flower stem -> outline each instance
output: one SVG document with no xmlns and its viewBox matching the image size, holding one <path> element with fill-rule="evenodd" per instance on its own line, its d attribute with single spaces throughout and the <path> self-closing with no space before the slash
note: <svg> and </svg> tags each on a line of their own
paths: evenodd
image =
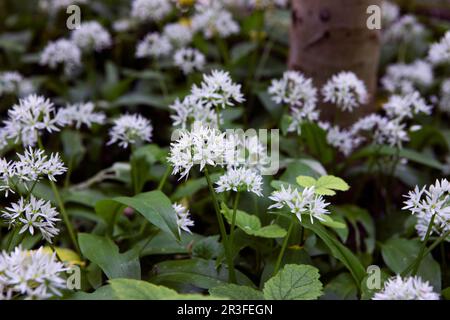
<svg viewBox="0 0 450 320">
<path fill-rule="evenodd" d="M 156 189 L 161 191 L 163 188 L 172 170 L 172 168 L 170 164 L 169 165 L 168 163 L 167 168 L 158 186 L 158 189 Z"/>
<path fill-rule="evenodd" d="M 273 275 L 274 276 L 278 273 L 281 263 L 283 257 L 289 241 L 290 236 L 292 232 L 293 226 L 294 226 L 295 216 L 293 216 L 291 220 L 289 228 L 287 233 L 285 237 L 279 254 L 276 262 L 274 270 Z"/>
<path fill-rule="evenodd" d="M 220 231 L 225 251 L 226 258 L 228 266 L 229 276 L 229 282 L 234 283 L 236 282 L 236 277 L 234 268 L 233 261 L 230 249 L 227 235 L 222 215 L 220 211 L 219 203 L 207 168 L 205 167 L 204 171 L 213 201 L 214 206 L 216 213 Z"/>
<path fill-rule="evenodd" d="M 233 213 L 231 226 L 230 231 L 229 244 L 232 248 L 234 241 L 234 235 L 236 219 L 237 208 L 239 203 L 240 196 L 240 192 L 237 192 L 235 196 L 233 207 Z"/>
</svg>

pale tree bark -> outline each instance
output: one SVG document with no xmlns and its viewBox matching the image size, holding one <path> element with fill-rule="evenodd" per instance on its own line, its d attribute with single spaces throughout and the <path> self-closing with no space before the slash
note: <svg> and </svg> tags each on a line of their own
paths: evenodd
<svg viewBox="0 0 450 320">
<path fill-rule="evenodd" d="M 323 119 L 328 121 L 338 119 L 339 125 L 348 126 L 361 116 L 373 112 L 375 108 L 373 101 L 376 92 L 377 82 L 377 73 L 380 51 L 380 30 L 369 30 L 367 23 L 368 16 L 367 9 L 370 5 L 380 5 L 382 0 L 292 0 L 292 21 L 290 39 L 291 46 L 289 60 L 289 68 L 301 71 L 314 79 L 315 85 L 319 88 L 333 75 L 341 71 L 352 71 L 365 82 L 371 97 L 371 102 L 352 113 L 337 111 L 337 108 L 326 104 L 321 105 Z"/>
</svg>

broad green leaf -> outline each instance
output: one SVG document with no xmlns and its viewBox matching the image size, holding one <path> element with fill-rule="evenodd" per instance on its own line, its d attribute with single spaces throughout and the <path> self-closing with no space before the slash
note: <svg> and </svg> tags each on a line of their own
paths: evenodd
<svg viewBox="0 0 450 320">
<path fill-rule="evenodd" d="M 204 238 L 194 243 L 192 250 L 192 256 L 200 258 L 207 260 L 213 259 L 221 255 L 224 249 L 222 245 L 219 241 L 220 235 L 215 235 L 217 236 L 212 236 Z"/>
<path fill-rule="evenodd" d="M 111 227 L 114 225 L 117 213 L 125 206 L 131 207 L 145 217 L 148 221 L 162 230 L 172 235 L 175 239 L 180 240 L 175 212 L 169 199 L 160 191 L 151 191 L 153 192 L 142 193 L 132 197 L 119 197 L 108 200 L 103 200 L 96 204 L 95 208 L 98 215 L 102 216 L 109 226 L 110 232 L 112 231 Z"/>
<path fill-rule="evenodd" d="M 358 289 L 353 280 L 351 275 L 348 273 L 341 273 L 327 284 L 324 289 L 324 295 L 321 299 L 328 300 L 357 300 Z"/>
<path fill-rule="evenodd" d="M 115 294 L 115 293 L 111 285 L 107 285 L 99 288 L 95 291 L 92 293 L 88 293 L 80 291 L 73 294 L 68 297 L 67 300 L 117 300 L 118 298 Z"/>
<path fill-rule="evenodd" d="M 213 299 L 213 297 L 204 296 L 199 294 L 178 294 L 176 291 L 166 287 L 153 284 L 145 281 L 126 279 L 115 279 L 109 281 L 114 295 L 120 300 L 196 300 Z"/>
<path fill-rule="evenodd" d="M 146 238 L 140 241 L 137 245 L 141 250 L 140 256 L 142 257 L 150 255 L 158 255 L 181 254 L 188 254 L 190 251 L 189 247 L 194 243 L 194 247 L 197 242 L 201 241 L 203 237 L 199 235 L 195 234 L 183 233 L 181 235 L 181 241 L 176 241 L 171 235 L 166 232 L 160 231 L 154 236 L 150 239 Z"/>
<path fill-rule="evenodd" d="M 256 215 L 252 215 L 240 210 L 236 210 L 236 218 L 235 225 L 249 235 L 266 238 L 283 238 L 286 234 L 286 230 L 281 227 L 277 225 L 269 225 L 262 228 L 260 219 Z M 225 217 L 231 226 L 233 214 L 233 210 L 229 209 L 226 205 L 222 204 L 222 212 Z"/>
<path fill-rule="evenodd" d="M 323 215 L 323 217 L 324 221 L 320 221 L 322 224 L 331 228 L 338 229 L 345 229 L 347 228 L 346 224 L 334 220 L 328 215 Z"/>
<path fill-rule="evenodd" d="M 227 298 L 233 300 L 264 300 L 264 296 L 262 292 L 253 288 L 247 286 L 243 286 L 234 284 L 227 284 L 219 286 L 209 289 L 209 293 L 214 296 Z"/>
<path fill-rule="evenodd" d="M 295 265 L 291 264 L 289 265 L 285 265 L 283 269 L 265 283 L 263 291 L 265 299 L 272 300 L 313 300 L 322 295 L 322 284 L 319 280 L 320 276 L 319 271 L 317 268 L 307 265 Z"/>
<path fill-rule="evenodd" d="M 316 186 L 317 180 L 312 177 L 308 176 L 298 176 L 296 179 L 297 182 L 300 186 L 305 187 L 311 187 Z"/>
<path fill-rule="evenodd" d="M 342 191 L 346 191 L 349 189 L 349 185 L 342 179 L 331 175 L 325 175 L 327 176 L 322 176 L 317 180 L 311 177 L 307 176 L 299 176 L 296 180 L 299 185 L 303 187 L 315 187 L 315 193 L 321 195 L 325 195 L 332 196 L 336 194 L 335 190 Z"/>
<path fill-rule="evenodd" d="M 228 271 L 226 265 L 222 265 L 218 269 L 214 260 L 206 260 L 195 258 L 197 259 L 193 259 L 165 261 L 157 264 L 154 269 L 155 275 L 150 279 L 153 283 L 165 285 L 174 288 L 182 288 L 194 286 L 200 288 L 207 289 L 228 283 Z M 236 270 L 237 282 L 243 285 L 253 286 L 252 282 L 244 275 L 240 272 Z"/>
<path fill-rule="evenodd" d="M 397 238 L 391 238 L 382 245 L 381 252 L 385 263 L 394 273 L 399 274 L 403 272 L 417 257 L 419 253 L 421 245 L 420 241 L 416 240 Z M 423 279 L 430 282 L 436 291 L 439 291 L 441 287 L 441 273 L 440 266 L 429 253 L 422 261 L 419 269 L 417 275 Z"/>
<path fill-rule="evenodd" d="M 314 232 L 325 244 L 330 250 L 333 256 L 344 264 L 351 273 L 355 281 L 357 286 L 360 286 L 361 281 L 367 275 L 364 268 L 360 261 L 350 250 L 337 240 L 335 236 L 328 232 L 324 226 L 318 223 L 312 223 L 307 219 L 303 219 L 302 225 L 306 228 Z"/>
<path fill-rule="evenodd" d="M 91 234 L 80 233 L 78 237 L 80 248 L 83 256 L 99 266 L 104 272 L 109 279 L 118 278 L 127 278 L 140 279 L 141 275 L 140 263 L 137 254 L 133 249 L 125 253 L 121 254 L 116 244 L 111 239 Z"/>
</svg>

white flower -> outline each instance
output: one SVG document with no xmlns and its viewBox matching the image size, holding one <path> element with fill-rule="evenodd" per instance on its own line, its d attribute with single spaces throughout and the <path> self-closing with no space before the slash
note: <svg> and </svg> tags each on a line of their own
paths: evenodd
<svg viewBox="0 0 450 320">
<path fill-rule="evenodd" d="M 384 109 L 388 117 L 393 118 L 401 119 L 408 118 L 412 118 L 416 115 L 422 113 L 430 115 L 432 110 L 432 106 L 427 105 L 425 101 L 417 91 L 413 92 L 413 93 L 400 96 L 401 95 L 394 95 L 389 98 L 388 102 L 383 105 L 383 109 Z"/>
<path fill-rule="evenodd" d="M 314 122 L 319 120 L 320 111 L 313 105 L 308 104 L 301 108 L 292 107 L 290 111 L 291 121 L 287 130 L 289 132 L 296 132 L 301 135 L 302 124 L 306 122 Z"/>
<path fill-rule="evenodd" d="M 4 192 L 5 193 L 5 197 L 8 197 L 9 192 L 15 193 L 12 187 L 12 180 L 15 175 L 16 175 L 14 163 L 3 158 L 1 158 L 0 161 L 0 192 Z"/>
<path fill-rule="evenodd" d="M 450 206 L 449 202 L 450 198 L 450 184 L 445 178 L 440 181 L 437 179 L 434 185 L 430 185 L 428 189 L 424 187 L 420 190 L 417 185 L 414 191 L 410 191 L 406 196 L 405 207 L 402 209 L 409 210 L 414 215 L 416 215 L 418 219 L 416 226 L 417 231 L 422 240 L 424 240 L 432 218 L 435 215 L 433 226 L 431 230 L 431 234 L 436 234 L 440 236 L 449 231 L 450 231 Z M 450 237 L 447 237 L 446 241 L 450 241 Z"/>
<path fill-rule="evenodd" d="M 72 73 L 77 67 L 81 66 L 81 52 L 77 45 L 70 41 L 65 39 L 62 39 L 49 43 L 45 48 L 41 54 L 40 59 L 40 64 L 49 66 L 50 68 L 54 69 L 60 64 L 64 65 L 64 72 L 68 75 Z"/>
<path fill-rule="evenodd" d="M 194 222 L 195 221 L 191 220 L 189 210 L 182 205 L 176 203 L 172 205 L 172 206 L 176 213 L 177 223 L 179 233 L 181 236 L 181 231 L 184 230 L 185 232 L 192 233 L 189 228 L 194 226 Z"/>
<path fill-rule="evenodd" d="M 6 134 L 9 139 L 14 139 L 16 143 L 21 142 L 25 146 L 33 146 L 37 143 L 38 135 L 45 130 L 51 133 L 55 131 L 59 131 L 57 120 L 55 117 L 55 109 L 52 103 L 47 99 L 41 96 L 29 95 L 28 97 L 19 100 L 19 104 L 12 107 L 8 112 L 8 119 L 4 121 Z"/>
<path fill-rule="evenodd" d="M 383 290 L 375 294 L 372 300 L 439 300 L 439 294 L 435 293 L 431 287 L 428 282 L 424 282 L 420 277 L 408 277 L 403 279 L 400 275 L 395 276 L 386 281 Z"/>
<path fill-rule="evenodd" d="M 0 72 L 0 98 L 4 94 L 11 94 L 15 93 L 21 96 L 27 95 L 31 93 L 35 90 L 33 83 L 29 80 L 24 78 L 20 73 L 13 71 L 8 72 Z"/>
<path fill-rule="evenodd" d="M 123 148 L 127 148 L 129 144 L 131 145 L 135 144 L 139 142 L 150 142 L 152 137 L 153 127 L 150 121 L 140 115 L 136 114 L 125 114 L 119 118 L 114 121 L 114 126 L 109 130 L 110 139 L 108 143 L 109 145 L 111 144 L 118 143 L 119 146 Z"/>
<path fill-rule="evenodd" d="M 71 39 L 82 51 L 88 52 L 94 50 L 98 52 L 110 47 L 112 45 L 112 41 L 111 36 L 107 30 L 101 25 L 95 21 L 91 21 L 87 22 L 82 22 L 78 28 L 71 32 Z"/>
<path fill-rule="evenodd" d="M 212 3 L 207 3 L 206 5 L 202 5 L 201 3 L 196 6 L 197 13 L 192 17 L 192 24 L 193 30 L 198 31 L 202 31 L 205 38 L 209 39 L 217 35 L 222 38 L 225 38 L 231 35 L 239 32 L 239 25 L 233 19 L 231 13 L 223 8 L 219 1 L 215 1 Z"/>
<path fill-rule="evenodd" d="M 382 14 L 383 26 L 387 26 L 391 24 L 400 17 L 400 9 L 398 5 L 389 1 L 384 0 L 382 3 L 381 10 L 382 8 Z"/>
<path fill-rule="evenodd" d="M 51 243 L 53 237 L 59 233 L 59 229 L 56 228 L 56 223 L 61 220 L 57 217 L 59 213 L 51 205 L 49 201 L 45 201 L 41 199 L 38 199 L 31 195 L 29 200 L 21 197 L 18 202 L 12 204 L 2 212 L 2 218 L 4 218 L 10 227 L 21 228 L 18 234 L 21 234 L 28 231 L 31 235 L 34 235 L 34 230 L 37 229 L 47 241 Z"/>
<path fill-rule="evenodd" d="M 238 192 L 243 191 L 252 192 L 259 196 L 262 196 L 262 185 L 263 183 L 262 178 L 255 170 L 243 168 L 236 168 L 230 167 L 223 176 L 222 175 L 216 183 L 217 184 L 216 191 L 219 193 L 230 191 Z"/>
<path fill-rule="evenodd" d="M 383 39 L 386 41 L 397 42 L 399 43 L 412 41 L 421 37 L 425 34 L 425 28 L 422 24 L 418 22 L 415 16 L 411 15 L 404 15 L 390 26 L 383 35 Z"/>
<path fill-rule="evenodd" d="M 0 255 L 0 288 L 3 287 L 4 297 L 9 298 L 18 295 L 27 299 L 47 299 L 56 296 L 61 296 L 61 290 L 66 287 L 66 281 L 61 274 L 67 270 L 64 265 L 56 259 L 55 253 L 51 254 L 44 251 L 42 247 L 36 251 L 26 251 L 21 249 L 21 247 L 16 247 L 14 251 L 10 253 L 3 251 Z M 0 291 L 0 297 L 2 296 Z"/>
<path fill-rule="evenodd" d="M 178 48 L 186 46 L 191 43 L 193 36 L 193 32 L 190 27 L 184 24 L 180 23 L 170 23 L 165 26 L 163 30 L 163 36 L 167 37 L 173 46 Z"/>
<path fill-rule="evenodd" d="M 104 113 L 94 112 L 95 105 L 91 102 L 86 103 L 81 103 L 69 105 L 64 108 L 60 108 L 57 113 L 56 117 L 59 124 L 66 126 L 70 126 L 75 125 L 78 130 L 83 124 L 90 128 L 94 123 L 99 124 L 104 124 L 106 117 Z"/>
<path fill-rule="evenodd" d="M 447 113 L 450 114 L 450 79 L 444 80 L 441 86 L 441 97 L 439 105 L 439 109 L 442 111 Z"/>
<path fill-rule="evenodd" d="M 113 30 L 117 32 L 125 32 L 130 30 L 134 28 L 135 26 L 135 24 L 133 20 L 125 18 L 126 19 L 120 19 L 114 22 L 113 25 Z"/>
<path fill-rule="evenodd" d="M 144 39 L 137 45 L 136 52 L 136 57 L 140 58 L 147 57 L 154 57 L 156 58 L 169 55 L 172 50 L 172 46 L 168 38 L 157 33 L 151 33 L 146 35 Z"/>
<path fill-rule="evenodd" d="M 309 214 L 310 216 L 311 223 L 314 223 L 313 217 L 324 222 L 324 215 L 329 214 L 329 212 L 326 208 L 329 204 L 325 202 L 322 196 L 315 194 L 315 187 L 304 188 L 301 192 L 297 189 L 291 189 L 290 185 L 286 190 L 282 184 L 281 190 L 273 192 L 269 199 L 273 200 L 276 204 L 270 205 L 269 209 L 275 208 L 279 209 L 286 208 L 292 213 L 296 215 L 300 222 L 302 221 L 302 214 Z"/>
<path fill-rule="evenodd" d="M 319 126 L 327 132 L 326 138 L 328 143 L 332 146 L 336 148 L 343 154 L 348 157 L 362 142 L 362 138 L 357 136 L 352 130 L 341 129 L 337 126 L 332 126 L 328 123 L 324 124 L 325 123 L 319 123 Z"/>
<path fill-rule="evenodd" d="M 58 153 L 52 153 L 49 157 L 44 154 L 44 150 L 36 149 L 29 147 L 24 154 L 18 154 L 19 160 L 14 162 L 14 171 L 16 176 L 23 182 L 30 182 L 34 183 L 40 180 L 40 178 L 46 176 L 49 180 L 57 182 L 55 176 L 64 174 L 67 170 Z"/>
<path fill-rule="evenodd" d="M 223 166 L 225 154 L 226 144 L 225 134 L 216 129 L 207 127 L 198 122 L 193 125 L 190 131 L 184 130 L 179 131 L 179 137 L 174 143 L 172 141 L 168 160 L 173 167 L 173 174 L 179 174 L 181 175 L 180 179 L 188 176 L 190 169 L 197 164 L 200 166 L 200 171 L 202 171 L 206 165 L 215 166 Z"/>
<path fill-rule="evenodd" d="M 219 70 L 213 70 L 210 75 L 204 74 L 203 76 L 203 80 L 200 87 L 193 85 L 191 94 L 202 103 L 209 107 L 219 107 L 224 108 L 235 105 L 235 103 L 241 103 L 245 100 L 241 91 L 241 85 L 234 83 L 231 78 L 228 72 Z"/>
<path fill-rule="evenodd" d="M 428 60 L 432 63 L 436 65 L 440 64 L 449 63 L 450 61 L 450 31 L 448 31 L 440 41 L 431 45 L 428 56 Z"/>
<path fill-rule="evenodd" d="M 277 79 L 272 80 L 271 86 L 269 87 L 268 91 L 272 98 L 272 100 L 278 104 L 286 104 L 294 107 L 307 109 L 313 107 L 315 108 L 317 101 L 317 89 L 313 86 L 312 79 L 305 77 L 302 73 L 295 71 L 286 71 L 281 79 L 277 80 Z"/>
<path fill-rule="evenodd" d="M 334 76 L 322 87 L 322 93 L 325 102 L 329 102 L 335 104 L 343 111 L 349 111 L 351 112 L 356 108 L 367 103 L 368 101 L 368 93 L 365 84 L 352 72 L 342 72 Z"/>
<path fill-rule="evenodd" d="M 196 70 L 199 71 L 203 70 L 205 63 L 205 57 L 199 50 L 190 48 L 183 48 L 176 51 L 174 55 L 174 64 L 182 70 L 185 75 L 189 74 Z"/>
<path fill-rule="evenodd" d="M 197 98 L 191 95 L 187 95 L 182 101 L 176 98 L 175 102 L 168 107 L 175 112 L 170 116 L 173 121 L 173 126 L 178 126 L 184 129 L 189 129 L 196 121 L 208 126 L 218 128 L 217 118 L 217 114 L 214 109 L 212 109 L 204 105 L 201 101 L 199 102 Z"/>
<path fill-rule="evenodd" d="M 434 76 L 432 66 L 428 63 L 422 60 L 418 60 L 411 64 L 406 64 L 400 63 L 391 65 L 387 68 L 386 75 L 381 80 L 383 87 L 388 91 L 392 93 L 396 92 L 405 94 L 407 93 L 411 93 L 416 90 L 415 86 L 428 87 L 433 83 Z"/>
<path fill-rule="evenodd" d="M 132 3 L 131 16 L 143 22 L 152 21 L 156 21 L 156 22 L 160 21 L 166 17 L 172 10 L 172 6 L 170 1 L 164 0 L 134 0 Z"/>
</svg>

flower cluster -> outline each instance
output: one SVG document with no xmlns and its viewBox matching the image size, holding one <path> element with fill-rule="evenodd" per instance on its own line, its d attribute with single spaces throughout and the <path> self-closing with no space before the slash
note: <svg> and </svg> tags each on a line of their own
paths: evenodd
<svg viewBox="0 0 450 320">
<path fill-rule="evenodd" d="M 65 288 L 66 282 L 62 275 L 67 269 L 61 262 L 57 261 L 55 253 L 52 254 L 46 253 L 42 247 L 36 251 L 30 251 L 22 250 L 21 247 L 16 247 L 14 251 L 10 253 L 4 252 L 0 253 L 0 299 L 11 299 L 16 296 L 23 297 L 27 299 L 48 299 L 57 296 L 61 296 L 61 290 Z"/>
<path fill-rule="evenodd" d="M 382 14 L 383 26 L 388 26 L 390 25 L 398 19 L 400 15 L 400 9 L 398 5 L 390 1 L 383 0 L 382 3 L 381 10 L 382 8 Z"/>
<path fill-rule="evenodd" d="M 399 275 L 395 276 L 388 280 L 387 280 L 382 291 L 375 294 L 372 300 L 439 300 L 439 295 L 433 291 L 433 289 L 428 282 L 424 282 L 420 277 L 411 277 L 403 278 Z"/>
<path fill-rule="evenodd" d="M 239 168 L 234 168 L 232 167 L 227 170 L 225 174 L 220 177 L 216 184 L 217 185 L 216 190 L 219 193 L 230 191 L 239 192 L 243 191 L 252 192 L 259 196 L 262 196 L 262 185 L 263 183 L 262 178 L 255 170 L 251 169 L 247 169 L 243 167 Z"/>
<path fill-rule="evenodd" d="M 208 108 L 203 105 L 197 98 L 192 95 L 188 95 L 181 101 L 178 99 L 171 105 L 168 107 L 175 113 L 170 116 L 173 121 L 173 126 L 180 127 L 184 129 L 190 128 L 195 122 L 199 122 L 209 126 L 217 128 L 220 123 L 217 123 L 218 117 L 214 109 Z M 219 122 L 220 120 L 220 114 L 219 116 Z"/>
<path fill-rule="evenodd" d="M 428 56 L 428 60 L 432 63 L 436 65 L 440 64 L 449 63 L 450 61 L 450 31 L 448 31 L 442 39 L 437 43 L 431 45 Z"/>
<path fill-rule="evenodd" d="M 302 213 L 310 216 L 311 223 L 314 223 L 314 218 L 324 222 L 324 216 L 330 212 L 326 209 L 329 204 L 325 202 L 322 196 L 315 194 L 315 188 L 311 187 L 305 188 L 301 191 L 290 186 L 287 189 L 282 185 L 280 190 L 273 192 L 269 199 L 273 200 L 275 203 L 268 208 L 271 209 L 275 208 L 278 209 L 287 208 L 291 213 L 296 215 L 300 222 L 302 221 Z"/>
<path fill-rule="evenodd" d="M 450 184 L 446 179 L 440 180 L 442 181 L 437 180 L 434 185 L 430 185 L 428 189 L 425 185 L 421 190 L 418 186 L 412 191 L 410 191 L 406 197 L 405 205 L 403 209 L 408 210 L 417 217 L 416 230 L 421 238 L 425 239 L 426 234 L 432 219 L 434 217 L 433 225 L 431 230 L 431 234 L 436 234 L 440 236 L 450 232 Z M 450 234 L 445 240 L 450 241 Z"/>
<path fill-rule="evenodd" d="M 156 58 L 169 55 L 172 50 L 172 45 L 167 37 L 154 32 L 153 33 L 147 34 L 143 40 L 138 43 L 136 50 L 136 58 L 152 57 Z"/>
<path fill-rule="evenodd" d="M 75 69 L 81 66 L 81 58 L 82 54 L 80 49 L 76 44 L 69 40 L 63 39 L 59 39 L 59 40 L 51 42 L 47 45 L 41 54 L 40 59 L 40 64 L 48 66 L 54 70 L 58 65 L 63 65 L 65 74 L 69 75 L 75 71 Z"/>
<path fill-rule="evenodd" d="M 20 96 L 25 96 L 33 92 L 34 88 L 33 84 L 30 80 L 26 79 L 19 73 L 14 71 L 15 72 L 0 72 L 0 98 L 4 94 L 16 94 Z"/>
<path fill-rule="evenodd" d="M 197 32 L 202 32 L 205 38 L 209 39 L 215 36 L 225 38 L 240 31 L 239 26 L 234 20 L 230 12 L 226 10 L 220 2 L 221 1 L 204 1 L 196 5 L 196 12 L 192 18 L 192 28 Z"/>
<path fill-rule="evenodd" d="M 174 55 L 174 64 L 182 70 L 185 75 L 189 74 L 196 70 L 199 71 L 203 70 L 205 63 L 205 57 L 199 50 L 191 48 L 183 48 L 176 51 Z"/>
<path fill-rule="evenodd" d="M 74 125 L 78 129 L 83 125 L 84 125 L 90 128 L 93 124 L 103 124 L 106 119 L 106 114 L 99 112 L 95 112 L 95 106 L 91 101 L 86 103 L 80 103 L 69 105 L 63 108 L 58 109 L 58 111 L 56 115 L 57 121 L 60 125 L 66 126 L 70 126 Z"/>
<path fill-rule="evenodd" d="M 133 0 L 132 5 L 131 12 L 131 16 L 142 22 L 146 22 L 153 21 L 158 22 L 165 18 L 172 10 L 172 6 L 170 1 L 164 0 Z"/>
<path fill-rule="evenodd" d="M 75 45 L 79 47 L 82 51 L 89 52 L 93 50 L 98 52 L 103 50 L 111 46 L 112 42 L 111 36 L 106 29 L 101 26 L 98 22 L 94 21 L 87 22 L 83 22 L 78 28 L 73 31 L 71 35 L 71 39 Z"/>
<path fill-rule="evenodd" d="M 322 93 L 324 97 L 324 101 L 335 104 L 343 111 L 352 111 L 356 108 L 368 102 L 368 95 L 366 87 L 363 81 L 361 81 L 353 72 L 342 72 L 334 76 L 322 87 Z"/>
<path fill-rule="evenodd" d="M 194 226 L 194 221 L 191 219 L 190 214 L 188 209 L 182 205 L 177 203 L 171 205 L 176 213 L 176 216 L 178 229 L 180 236 L 182 230 L 186 232 L 191 233 L 192 233 L 189 228 Z"/>
<path fill-rule="evenodd" d="M 418 60 L 411 64 L 406 64 L 402 63 L 390 65 L 387 69 L 386 74 L 381 80 L 384 89 L 391 93 L 410 93 L 415 90 L 416 85 L 426 88 L 432 84 L 434 78 L 432 66 L 428 63 L 422 60 Z"/>
<path fill-rule="evenodd" d="M 150 121 L 138 114 L 125 114 L 120 117 L 114 121 L 114 126 L 110 129 L 109 133 L 110 137 L 108 144 L 118 143 L 119 147 L 126 148 L 130 145 L 133 145 L 144 141 L 150 142 L 152 137 L 153 127 Z"/>
<path fill-rule="evenodd" d="M 389 27 L 383 35 L 384 41 L 394 42 L 405 43 L 409 42 L 424 36 L 425 32 L 425 28 L 422 24 L 418 22 L 415 16 L 411 15 L 404 15 L 394 22 Z"/>
<path fill-rule="evenodd" d="M 30 199 L 20 198 L 18 202 L 12 204 L 2 212 L 2 217 L 8 223 L 9 227 L 20 228 L 19 233 L 20 234 L 28 231 L 33 236 L 35 229 L 39 230 L 45 240 L 51 243 L 53 237 L 59 233 L 59 230 L 56 226 L 56 222 L 61 220 L 57 217 L 59 213 L 51 205 L 49 201 L 45 201 L 41 199 L 37 199 L 31 194 Z"/>
<path fill-rule="evenodd" d="M 167 38 L 175 48 L 185 47 L 191 43 L 193 36 L 193 31 L 188 25 L 180 23 L 170 23 L 165 26 L 163 30 L 163 36 L 167 37 Z"/>
</svg>

